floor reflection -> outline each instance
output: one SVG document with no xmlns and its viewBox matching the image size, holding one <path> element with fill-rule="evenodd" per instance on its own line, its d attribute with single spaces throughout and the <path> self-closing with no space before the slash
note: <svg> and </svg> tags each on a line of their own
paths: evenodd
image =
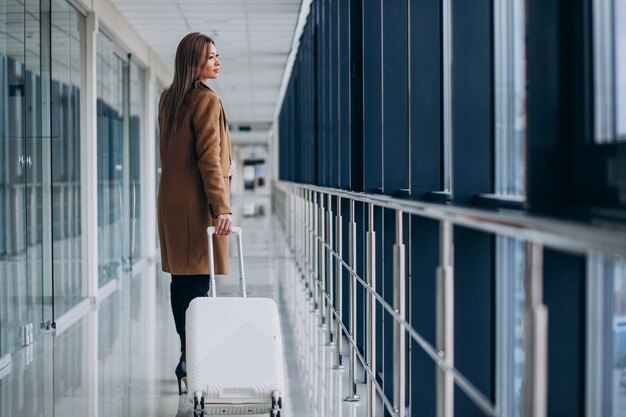
<svg viewBox="0 0 626 417">
<path fill-rule="evenodd" d="M 59 334 L 44 333 L 33 345 L 14 354 L 11 373 L 0 381 L 0 417 L 62 416 L 127 417 L 133 416 L 176 417 L 193 416 L 191 404 L 184 395 L 179 398 L 174 371 L 179 355 L 179 343 L 171 314 L 169 296 L 169 275 L 161 272 L 158 264 L 144 263 L 144 269 L 118 278 L 118 289 Z M 274 298 L 279 305 L 283 329 L 287 391 L 283 416 L 314 417 L 363 416 L 366 412 L 365 400 L 355 404 L 344 402 L 347 391 L 348 372 L 332 370 L 333 348 L 326 346 L 326 332 L 320 328 L 319 317 L 310 311 L 311 307 L 304 298 L 304 290 L 285 243 L 281 228 L 273 216 L 243 217 L 235 215 L 235 221 L 243 227 L 245 264 L 249 295 Z M 219 279 L 217 286 L 218 296 L 236 295 L 238 290 L 236 258 L 232 258 L 231 277 Z M 265 214 L 270 212 L 268 198 L 263 201 Z M 365 395 L 365 385 L 358 384 L 359 394 Z M 238 204 L 246 203 L 244 199 L 238 199 Z M 347 351 L 344 357 L 347 364 Z"/>
</svg>

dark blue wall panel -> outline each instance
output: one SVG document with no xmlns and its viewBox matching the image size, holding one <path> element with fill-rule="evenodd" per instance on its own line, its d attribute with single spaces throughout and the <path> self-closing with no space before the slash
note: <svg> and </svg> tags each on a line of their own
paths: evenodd
<svg viewBox="0 0 626 417">
<path fill-rule="evenodd" d="M 453 197 L 455 202 L 462 204 L 470 204 L 478 193 L 493 193 L 493 133 L 494 129 L 493 100 L 492 19 L 492 0 L 452 0 L 452 21 L 453 44 L 452 89 L 453 103 L 452 107 L 453 155 Z"/>
<path fill-rule="evenodd" d="M 363 1 L 363 102 L 364 112 L 363 135 L 363 152 L 364 156 L 363 165 L 364 192 L 382 192 L 382 67 L 381 63 L 382 55 L 381 50 L 382 46 L 381 37 L 382 21 L 380 0 Z"/>
<path fill-rule="evenodd" d="M 411 196 L 418 198 L 425 198 L 430 192 L 441 190 L 442 112 L 442 77 L 441 70 L 442 66 L 441 31 L 442 27 L 441 0 L 411 0 L 410 5 L 410 106 L 411 175 L 410 179 Z"/>
<path fill-rule="evenodd" d="M 400 189 L 409 190 L 409 150 L 408 133 L 409 127 L 408 106 L 409 102 L 408 87 L 408 1 L 404 0 L 382 1 L 382 14 L 383 54 L 382 58 L 383 122 L 383 136 L 384 194 L 396 195 Z"/>
</svg>

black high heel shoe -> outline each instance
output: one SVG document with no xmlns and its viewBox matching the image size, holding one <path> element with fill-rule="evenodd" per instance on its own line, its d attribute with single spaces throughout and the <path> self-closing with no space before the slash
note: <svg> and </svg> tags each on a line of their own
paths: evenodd
<svg viewBox="0 0 626 417">
<path fill-rule="evenodd" d="M 179 391 L 179 396 L 183 394 L 182 386 L 181 385 L 181 381 L 184 382 L 185 386 L 185 394 L 187 391 L 187 380 L 186 365 L 186 361 L 182 358 L 181 358 L 175 370 L 175 372 L 177 379 Z"/>
</svg>

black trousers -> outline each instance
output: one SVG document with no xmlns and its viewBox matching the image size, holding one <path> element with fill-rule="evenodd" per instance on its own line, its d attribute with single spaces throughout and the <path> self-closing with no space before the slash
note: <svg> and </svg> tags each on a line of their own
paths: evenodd
<svg viewBox="0 0 626 417">
<path fill-rule="evenodd" d="M 186 310 L 192 300 L 197 297 L 206 297 L 210 287 L 210 282 L 209 275 L 172 275 L 172 281 L 170 285 L 171 301 L 171 305 L 177 333 L 178 333 L 181 343 L 181 351 L 183 358 L 185 353 L 185 316 Z"/>
</svg>

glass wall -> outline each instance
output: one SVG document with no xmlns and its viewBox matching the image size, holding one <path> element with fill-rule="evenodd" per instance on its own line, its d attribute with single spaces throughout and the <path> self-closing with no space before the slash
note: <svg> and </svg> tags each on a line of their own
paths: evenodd
<svg viewBox="0 0 626 417">
<path fill-rule="evenodd" d="M 587 340 L 588 382 L 587 389 L 588 415 L 601 415 L 609 417 L 620 417 L 626 415 L 626 338 L 626 261 L 622 258 L 592 254 L 589 259 L 588 268 L 587 292 L 588 296 L 588 330 L 589 336 Z"/>
<path fill-rule="evenodd" d="M 80 110 L 80 92 L 84 68 L 84 17 L 65 1 L 57 0 L 47 3 L 1 0 L 0 5 L 0 305 L 0 354 L 9 353 L 29 342 L 56 318 L 66 312 L 84 297 L 84 278 L 81 267 Z M 47 13 L 50 6 L 50 32 L 39 17 Z"/>
<path fill-rule="evenodd" d="M 124 221 L 124 203 L 126 199 L 124 186 L 125 148 L 124 117 L 126 102 L 124 93 L 125 75 L 127 62 L 116 53 L 114 44 L 105 34 L 99 33 L 97 37 L 97 136 L 98 162 L 98 229 L 99 287 L 120 276 L 123 259 L 125 255 L 125 238 L 127 228 Z"/>
<path fill-rule="evenodd" d="M 34 339 L 39 333 L 86 298 L 88 277 L 83 275 L 82 222 L 81 155 L 81 107 L 86 79 L 86 18 L 65 0 L 38 1 L 0 0 L 0 356 L 11 353 Z M 104 33 L 97 35 L 97 192 L 99 256 L 98 280 L 100 286 L 119 276 L 122 267 L 143 256 L 141 191 L 142 143 L 144 139 L 145 85 L 144 71 L 121 52 Z"/>
<path fill-rule="evenodd" d="M 495 138 L 496 158 L 495 193 L 500 196 L 523 197 L 525 193 L 525 146 L 526 124 L 526 40 L 524 0 L 507 0 L 495 3 L 495 26 L 497 34 L 494 38 L 495 45 L 495 82 L 496 104 L 495 109 L 496 115 Z"/>
<path fill-rule="evenodd" d="M 494 24 L 496 36 L 494 36 L 495 68 L 495 193 L 498 197 L 523 201 L 525 194 L 526 103 L 526 35 L 525 2 L 521 0 L 506 0 L 495 3 Z M 524 288 L 525 255 L 523 242 L 513 239 L 498 237 L 496 247 L 498 306 L 498 341 L 497 345 L 498 367 L 498 402 L 505 414 L 515 417 L 521 415 L 524 358 L 525 354 L 524 322 L 525 295 Z"/>
<path fill-rule="evenodd" d="M 626 386 L 626 262 L 622 259 L 612 259 L 605 262 L 604 268 L 605 276 L 600 276 L 595 278 L 606 279 L 607 277 L 612 284 L 612 293 L 613 297 L 611 317 L 613 321 L 606 328 L 613 329 L 609 334 L 609 339 L 607 345 L 611 353 L 609 357 L 607 369 L 611 385 L 613 416 L 616 417 L 626 415 L 626 392 L 623 391 Z"/>
<path fill-rule="evenodd" d="M 522 416 L 522 389 L 524 378 L 525 348 L 524 324 L 525 302 L 524 277 L 525 271 L 525 261 L 524 242 L 498 236 L 496 248 L 497 268 L 497 329 L 498 383 L 497 401 L 506 416 L 517 417 Z"/>
<path fill-rule="evenodd" d="M 86 289 L 86 278 L 82 272 L 81 227 L 81 179 L 80 152 L 81 148 L 80 127 L 80 88 L 84 70 L 85 26 L 85 18 L 64 0 L 54 0 L 52 4 L 51 23 L 51 49 L 52 63 L 51 67 L 52 125 L 51 155 L 52 163 L 52 224 L 54 275 L 54 291 L 55 317 L 59 317 L 84 298 Z"/>
<path fill-rule="evenodd" d="M 43 117 L 45 77 L 41 67 L 45 64 L 40 43 L 42 37 L 40 19 L 41 11 L 38 3 L 9 0 L 0 0 L 0 226 L 0 356 L 13 351 L 41 332 L 41 324 L 51 318 L 51 299 L 46 296 L 44 305 L 43 242 L 43 180 L 49 180 L 46 170 L 47 156 L 42 153 L 48 149 L 50 139 L 48 119 Z"/>
<path fill-rule="evenodd" d="M 143 246 L 141 237 L 143 229 L 143 220 L 141 202 L 141 198 L 142 144 L 144 139 L 143 124 L 145 90 L 144 85 L 144 71 L 135 63 L 131 61 L 130 66 L 130 142 L 129 146 L 130 156 L 130 188 L 129 192 L 130 198 L 130 204 L 129 211 L 131 224 L 130 225 L 130 252 L 129 256 L 131 260 L 139 259 L 143 254 Z"/>
<path fill-rule="evenodd" d="M 156 164 L 155 162 L 156 170 L 155 174 L 156 178 L 155 183 L 156 187 L 155 194 L 158 198 L 158 194 L 161 172 L 160 144 L 160 130 L 159 128 L 158 115 L 155 119 L 155 156 Z M 157 83 L 156 90 L 154 107 L 158 113 L 160 98 L 164 88 Z M 154 225 L 157 238 L 156 241 L 157 248 L 160 248 L 160 241 L 158 237 L 158 221 L 157 224 Z M 154 203 L 156 208 L 157 201 L 155 199 Z"/>
<path fill-rule="evenodd" d="M 594 0 L 593 5 L 594 40 L 594 52 L 595 124 L 595 143 L 611 143 L 621 141 L 626 141 L 626 27 L 623 23 L 626 18 L 626 2 L 622 0 Z"/>
<path fill-rule="evenodd" d="M 616 66 L 616 111 L 617 117 L 616 124 L 617 138 L 621 141 L 626 141 L 626 25 L 623 23 L 626 22 L 626 1 L 623 0 L 615 2 L 615 12 L 613 16 L 614 20 L 615 34 L 616 43 L 615 48 L 616 58 L 615 56 Z"/>
</svg>

